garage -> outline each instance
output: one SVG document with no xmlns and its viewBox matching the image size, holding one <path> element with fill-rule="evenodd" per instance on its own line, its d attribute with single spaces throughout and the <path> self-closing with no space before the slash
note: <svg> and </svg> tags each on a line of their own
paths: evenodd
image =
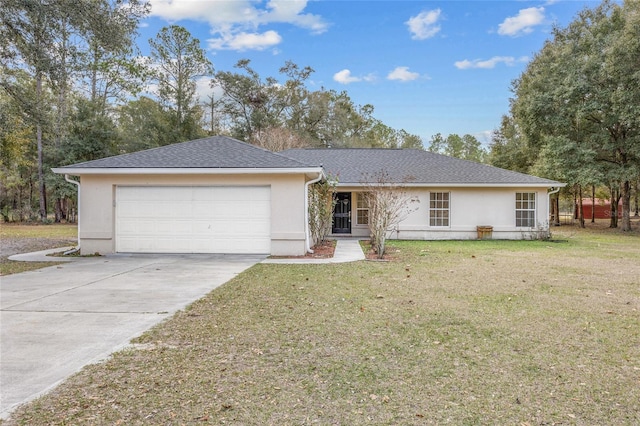
<svg viewBox="0 0 640 426">
<path fill-rule="evenodd" d="M 245 254 L 268 254 L 271 250 L 271 190 L 269 186 L 116 186 L 115 211 L 115 252 L 128 253 L 222 253 Z"/>
</svg>

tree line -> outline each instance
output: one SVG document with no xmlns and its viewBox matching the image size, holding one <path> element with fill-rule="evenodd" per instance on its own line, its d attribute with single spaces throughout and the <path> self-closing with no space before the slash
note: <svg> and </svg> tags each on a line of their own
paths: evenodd
<svg viewBox="0 0 640 426">
<path fill-rule="evenodd" d="M 374 105 L 356 105 L 346 91 L 310 90 L 307 83 L 315 70 L 286 61 L 275 76 L 261 77 L 247 58 L 237 62 L 232 70 L 214 70 L 200 44 L 185 28 L 174 25 L 163 28 L 149 42 L 150 56 L 143 57 L 137 44 L 138 26 L 151 7 L 145 0 L 2 0 L 0 15 L 0 212 L 5 220 L 46 219 L 51 211 L 59 221 L 74 212 L 75 188 L 53 173 L 50 168 L 212 135 L 227 135 L 276 151 L 294 147 L 349 147 L 424 148 L 420 136 L 394 129 L 374 117 Z M 554 28 L 552 36 L 513 83 L 509 115 L 505 115 L 487 150 L 473 135 L 433 135 L 426 149 L 434 152 L 567 182 L 567 192 L 580 201 L 586 193 L 607 191 L 614 207 L 620 199 L 623 205 L 622 229 L 630 229 L 629 213 L 632 193 L 637 201 L 640 171 L 640 15 L 640 0 L 627 0 L 621 4 L 606 0 L 597 7 L 584 9 L 567 28 Z M 203 82 L 215 90 L 205 99 L 199 99 L 195 87 Z M 611 214 L 612 226 L 617 226 L 617 214 Z"/>
<path fill-rule="evenodd" d="M 492 165 L 558 180 L 568 184 L 566 189 L 576 200 L 580 223 L 584 228 L 584 216 L 582 212 L 582 199 L 606 190 L 611 200 L 611 227 L 618 227 L 617 204 L 622 201 L 622 230 L 631 231 L 630 216 L 632 193 L 635 193 L 635 209 L 637 213 L 640 176 L 640 0 L 626 0 L 621 4 L 606 0 L 596 7 L 583 9 L 566 28 L 555 27 L 552 36 L 530 62 L 520 77 L 513 82 L 510 113 L 502 118 L 501 126 L 493 134 L 489 155 Z M 558 207 L 555 199 L 556 221 Z"/>
<path fill-rule="evenodd" d="M 239 60 L 233 70 L 214 70 L 198 40 L 184 27 L 173 25 L 163 28 L 149 41 L 150 53 L 145 59 L 136 43 L 138 24 L 149 12 L 150 5 L 144 0 L 3 0 L 0 9 L 0 172 L 1 179 L 0 212 L 5 220 L 47 219 L 49 212 L 54 211 L 56 221 L 64 219 L 73 210 L 74 188 L 60 177 L 50 172 L 50 168 L 218 134 L 227 135 L 276 151 L 294 147 L 423 147 L 420 137 L 388 126 L 374 117 L 372 104 L 358 105 L 343 91 L 308 89 L 307 83 L 314 70 L 288 61 L 283 64 L 277 77 L 262 77 L 252 67 L 249 59 Z M 197 84 L 205 81 L 218 95 L 199 100 L 196 92 Z"/>
</svg>

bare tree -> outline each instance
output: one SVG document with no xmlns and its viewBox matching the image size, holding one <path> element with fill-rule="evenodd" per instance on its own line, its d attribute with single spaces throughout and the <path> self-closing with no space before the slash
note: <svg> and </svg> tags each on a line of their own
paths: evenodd
<svg viewBox="0 0 640 426">
<path fill-rule="evenodd" d="M 388 172 L 384 171 L 380 171 L 366 179 L 363 183 L 366 189 L 365 194 L 369 209 L 369 225 L 371 236 L 371 241 L 372 247 L 380 260 L 384 256 L 386 245 L 387 233 L 391 231 L 411 213 L 418 209 L 416 205 L 420 199 L 409 195 L 406 191 L 405 184 L 412 179 L 409 176 L 399 183 L 390 176 Z"/>
<path fill-rule="evenodd" d="M 270 127 L 259 131 L 254 134 L 250 141 L 254 145 L 276 152 L 282 151 L 288 149 L 309 147 L 310 145 L 300 136 L 294 132 L 284 127 Z"/>
</svg>

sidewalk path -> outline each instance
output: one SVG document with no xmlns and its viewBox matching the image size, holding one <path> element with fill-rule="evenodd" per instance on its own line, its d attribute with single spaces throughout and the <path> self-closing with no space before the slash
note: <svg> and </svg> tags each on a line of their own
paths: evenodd
<svg viewBox="0 0 640 426">
<path fill-rule="evenodd" d="M 357 239 L 337 239 L 333 258 L 289 258 L 265 259 L 260 263 L 279 264 L 318 264 L 339 263 L 352 262 L 361 260 L 365 260 L 365 256 Z"/>
<path fill-rule="evenodd" d="M 80 257 L 72 257 L 52 256 L 48 256 L 51 254 L 65 252 L 74 248 L 74 245 L 69 247 L 62 247 L 34 252 L 11 255 L 7 259 L 14 261 L 41 262 L 68 262 L 83 259 Z"/>
<path fill-rule="evenodd" d="M 283 258 L 265 259 L 260 263 L 281 264 L 317 264 L 340 263 L 352 262 L 361 260 L 365 260 L 365 256 L 357 239 L 337 239 L 333 258 Z M 74 247 L 64 247 L 29 253 L 11 255 L 8 260 L 21 261 L 34 261 L 67 262 L 87 259 L 84 257 L 60 257 L 48 256 L 49 254 L 61 252 L 68 250 Z"/>
</svg>

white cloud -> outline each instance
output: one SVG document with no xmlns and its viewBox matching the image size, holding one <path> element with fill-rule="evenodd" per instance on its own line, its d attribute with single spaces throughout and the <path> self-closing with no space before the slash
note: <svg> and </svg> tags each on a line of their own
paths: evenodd
<svg viewBox="0 0 640 426">
<path fill-rule="evenodd" d="M 347 69 L 344 69 L 334 74 L 333 79 L 337 82 L 343 84 L 347 84 L 361 81 L 362 79 L 358 77 L 355 77 L 351 75 L 351 71 Z"/>
<path fill-rule="evenodd" d="M 212 79 L 209 77 L 201 77 L 196 80 L 196 95 L 198 98 L 200 103 L 210 102 L 210 97 L 213 96 L 215 100 L 220 99 L 223 93 L 222 88 L 218 86 L 214 86 L 212 87 L 211 83 Z"/>
<path fill-rule="evenodd" d="M 515 58 L 511 56 L 495 56 L 491 58 L 486 60 L 477 59 L 471 60 L 466 59 L 461 61 L 455 62 L 454 65 L 459 69 L 492 69 L 496 67 L 499 63 L 503 63 L 508 66 L 512 66 L 518 63 L 528 62 L 529 58 L 525 56 L 519 58 Z"/>
<path fill-rule="evenodd" d="M 364 76 L 356 76 L 352 75 L 350 69 L 344 69 L 334 74 L 333 79 L 335 81 L 342 84 L 347 84 L 364 81 L 367 82 L 375 82 L 376 78 L 374 74 L 368 74 Z"/>
<path fill-rule="evenodd" d="M 544 14 L 545 8 L 543 7 L 530 7 L 532 8 L 523 9 L 519 11 L 518 15 L 506 18 L 499 26 L 498 31 L 499 35 L 516 36 L 531 33 L 534 26 L 542 24 L 545 18 Z"/>
<path fill-rule="evenodd" d="M 441 10 L 439 9 L 428 11 L 424 11 L 405 22 L 412 34 L 412 39 L 418 40 L 422 40 L 430 38 L 434 36 L 439 32 L 441 28 L 437 21 L 440 20 Z"/>
<path fill-rule="evenodd" d="M 387 75 L 387 79 L 392 80 L 398 80 L 403 82 L 416 80 L 420 77 L 419 73 L 409 71 L 408 67 L 404 66 L 400 66 L 402 67 L 397 67 L 393 70 Z"/>
<path fill-rule="evenodd" d="M 249 0 L 217 1 L 189 0 L 150 0 L 151 6 L 151 16 L 157 16 L 169 22 L 175 22 L 183 20 L 191 20 L 208 22 L 211 28 L 211 33 L 216 37 L 208 41 L 211 49 L 223 49 L 246 50 L 253 49 L 262 50 L 280 43 L 283 39 L 274 31 L 257 32 L 260 26 L 278 23 L 288 24 L 307 29 L 313 33 L 318 34 L 327 30 L 328 25 L 321 16 L 303 12 L 307 6 L 307 0 L 270 0 L 265 3 L 261 1 Z"/>
<path fill-rule="evenodd" d="M 234 50 L 238 51 L 255 50 L 263 50 L 278 45 L 282 40 L 281 36 L 275 31 L 271 30 L 263 33 L 251 33 L 241 32 L 233 34 L 229 33 L 224 34 L 220 37 L 207 40 L 209 48 L 213 50 Z"/>
</svg>

